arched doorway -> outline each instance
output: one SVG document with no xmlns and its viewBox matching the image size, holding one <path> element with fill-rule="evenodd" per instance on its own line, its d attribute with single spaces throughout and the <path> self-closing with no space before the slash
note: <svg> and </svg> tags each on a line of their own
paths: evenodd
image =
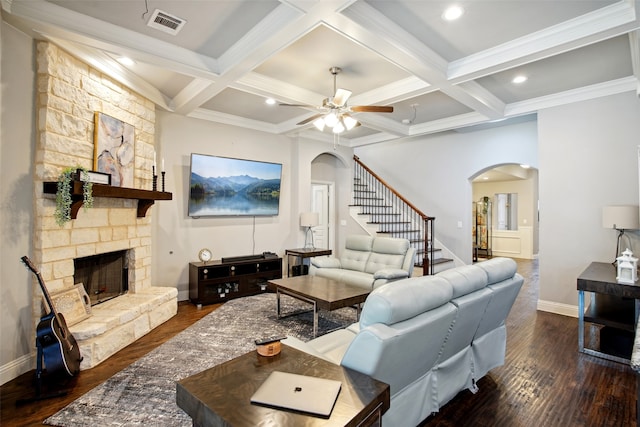
<svg viewBox="0 0 640 427">
<path fill-rule="evenodd" d="M 472 189 L 472 234 L 474 261 L 479 257 L 503 256 L 515 258 L 532 259 L 537 257 L 539 244 L 538 239 L 539 227 L 538 204 L 538 169 L 518 164 L 499 164 L 482 170 L 470 178 Z M 476 250 L 478 242 L 485 242 L 485 250 Z"/>
<path fill-rule="evenodd" d="M 338 157 L 330 153 L 321 153 L 311 161 L 311 185 L 310 192 L 311 196 L 310 207 L 313 212 L 318 212 L 320 224 L 312 228 L 315 247 L 330 249 L 335 253 L 336 247 L 339 247 L 337 235 L 337 220 L 340 215 L 340 206 L 348 206 L 351 188 L 347 188 L 344 183 L 349 182 L 350 168 Z M 342 211 L 343 216 L 347 213 Z"/>
</svg>

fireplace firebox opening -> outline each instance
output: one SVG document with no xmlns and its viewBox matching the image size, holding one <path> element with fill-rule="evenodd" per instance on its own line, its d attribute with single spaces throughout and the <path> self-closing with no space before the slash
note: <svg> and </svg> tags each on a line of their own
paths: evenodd
<svg viewBox="0 0 640 427">
<path fill-rule="evenodd" d="M 99 304 L 108 300 L 124 294 L 128 291 L 128 250 L 119 251 L 95 255 L 74 260 L 74 284 L 83 283 L 85 289 L 90 299 L 92 306 Z"/>
</svg>

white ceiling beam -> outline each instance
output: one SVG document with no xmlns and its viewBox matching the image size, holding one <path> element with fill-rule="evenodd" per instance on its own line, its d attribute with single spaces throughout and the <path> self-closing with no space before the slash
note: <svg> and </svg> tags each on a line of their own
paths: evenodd
<svg viewBox="0 0 640 427">
<path fill-rule="evenodd" d="M 302 16 L 302 12 L 289 6 L 284 5 L 280 5 L 247 33 L 224 53 L 219 58 L 220 67 L 222 73 L 226 72 L 239 63 L 251 53 L 261 47 L 265 40 L 269 40 L 272 36 L 275 29 L 279 29 L 285 27 L 290 23 Z"/>
<path fill-rule="evenodd" d="M 234 83 L 229 86 L 239 90 L 261 96 L 274 98 L 283 103 L 314 105 L 319 105 L 326 95 L 319 94 L 277 79 L 272 78 L 255 72 L 248 72 Z"/>
<path fill-rule="evenodd" d="M 449 63 L 448 78 L 452 83 L 458 83 L 475 79 L 491 74 L 522 65 L 616 36 L 627 32 L 634 28 L 640 28 L 640 22 L 636 17 L 635 8 L 627 2 L 623 1 L 602 8 L 551 27 L 527 35 L 503 44 Z"/>
<path fill-rule="evenodd" d="M 275 125 L 261 121 L 248 119 L 233 115 L 214 111 L 200 108 L 194 110 L 187 115 L 188 117 L 200 119 L 223 124 L 256 130 L 276 134 L 280 133 Z"/>
<path fill-rule="evenodd" d="M 357 41 L 369 49 L 386 58 L 398 66 L 407 70 L 415 76 L 432 85 L 433 89 L 438 89 L 450 97 L 472 109 L 488 117 L 498 117 L 502 115 L 503 105 L 499 99 L 484 91 L 481 98 L 475 98 L 481 92 L 477 90 L 471 92 L 450 83 L 446 75 L 448 64 L 445 60 L 410 34 L 404 29 L 367 4 L 360 2 L 345 10 L 344 14 L 334 16 L 328 21 L 336 30 Z"/>
<path fill-rule="evenodd" d="M 432 92 L 436 89 L 423 80 L 413 76 L 406 78 L 374 89 L 370 91 L 358 94 L 350 98 L 349 105 L 387 105 L 399 102 L 418 96 Z"/>
<path fill-rule="evenodd" d="M 216 77 L 218 65 L 214 59 L 154 38 L 78 13 L 43 0 L 30 0 L 28 1 L 12 1 L 10 8 L 11 17 L 16 18 L 20 29 L 28 33 L 33 30 L 50 36 L 118 54 L 126 54 L 137 60 L 195 77 Z"/>
<path fill-rule="evenodd" d="M 629 35 L 630 51 L 632 66 L 633 73 L 637 81 L 637 95 L 640 96 L 640 30 L 635 30 L 637 31 L 630 32 Z"/>
<path fill-rule="evenodd" d="M 66 51 L 73 52 L 81 60 L 127 87 L 152 101 L 158 106 L 168 111 L 174 111 L 169 98 L 162 93 L 154 86 L 134 73 L 131 72 L 104 52 L 90 48 L 43 34 L 42 36 Z"/>
<path fill-rule="evenodd" d="M 241 44 L 244 48 L 245 52 L 243 56 L 236 54 L 240 50 L 233 49 L 235 54 L 224 59 L 225 67 L 225 72 L 217 79 L 215 83 L 200 94 L 197 98 L 178 107 L 176 111 L 182 114 L 187 114 L 197 108 L 251 71 L 257 66 L 289 45 L 319 25 L 324 15 L 350 4 L 351 0 L 347 1 L 342 1 L 326 1 L 314 3 L 309 12 L 303 15 L 295 13 L 290 13 L 291 6 L 294 2 L 283 3 L 269 16 L 268 22 L 279 21 L 279 26 L 266 31 L 267 26 L 260 26 L 260 31 L 256 34 L 252 34 L 250 38 L 243 39 Z M 236 62 L 231 64 L 232 56 Z M 263 37 L 256 37 L 259 33 Z M 279 17 L 270 16 L 274 14 Z M 253 46 L 248 44 L 253 42 Z"/>
<path fill-rule="evenodd" d="M 505 109 L 505 117 L 512 117 L 536 112 L 539 110 L 567 104 L 571 103 L 584 101 L 597 98 L 626 92 L 635 91 L 637 87 L 637 79 L 632 76 L 615 80 L 557 93 L 507 105 Z"/>
</svg>

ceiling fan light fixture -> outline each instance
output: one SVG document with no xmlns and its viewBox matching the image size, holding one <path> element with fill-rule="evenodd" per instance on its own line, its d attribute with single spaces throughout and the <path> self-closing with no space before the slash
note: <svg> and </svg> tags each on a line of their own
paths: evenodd
<svg viewBox="0 0 640 427">
<path fill-rule="evenodd" d="M 323 131 L 325 126 L 325 124 L 324 117 L 320 117 L 313 121 L 313 125 L 320 131 Z"/>
<path fill-rule="evenodd" d="M 341 121 L 338 121 L 335 126 L 334 125 L 332 130 L 334 134 L 339 134 L 345 131 L 345 127 Z"/>
<path fill-rule="evenodd" d="M 350 130 L 354 128 L 358 123 L 358 121 L 354 118 L 348 115 L 344 115 L 342 119 L 342 121 L 346 129 L 346 130 Z"/>
<path fill-rule="evenodd" d="M 331 112 L 324 116 L 324 121 L 326 126 L 333 128 L 337 124 L 339 120 L 338 117 L 335 112 Z"/>
</svg>

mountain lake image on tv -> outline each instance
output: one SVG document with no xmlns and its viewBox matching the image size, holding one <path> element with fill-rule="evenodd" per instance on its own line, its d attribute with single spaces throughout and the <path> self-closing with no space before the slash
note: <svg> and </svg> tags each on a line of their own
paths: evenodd
<svg viewBox="0 0 640 427">
<path fill-rule="evenodd" d="M 188 215 L 192 217 L 209 216 L 274 216 L 279 214 L 279 204 L 282 164 L 198 154 L 192 153 L 191 158 L 189 199 L 188 204 Z"/>
</svg>

